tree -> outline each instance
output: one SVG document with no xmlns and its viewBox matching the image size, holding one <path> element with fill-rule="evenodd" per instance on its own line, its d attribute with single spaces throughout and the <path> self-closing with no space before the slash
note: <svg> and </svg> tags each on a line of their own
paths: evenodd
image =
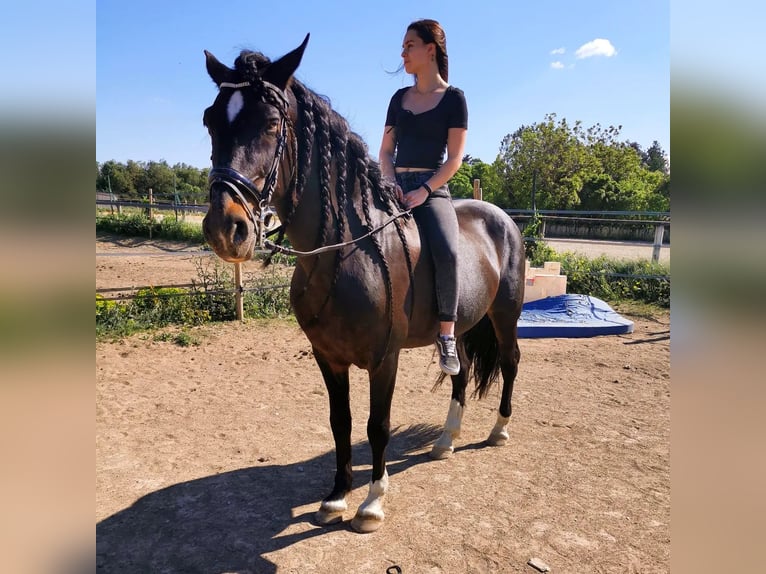
<svg viewBox="0 0 766 574">
<path fill-rule="evenodd" d="M 100 191 L 108 191 L 110 187 L 114 193 L 125 199 L 147 198 L 149 189 L 152 188 L 154 199 L 162 201 L 173 201 L 177 193 L 180 200 L 189 203 L 203 203 L 207 198 L 207 187 L 208 169 L 200 169 L 181 163 L 171 167 L 163 160 L 156 162 L 152 161 L 147 163 L 130 160 L 125 164 L 111 160 L 97 165 L 96 188 Z"/>
<path fill-rule="evenodd" d="M 121 197 L 129 197 L 135 195 L 135 187 L 126 166 L 113 160 L 110 160 L 101 164 L 96 183 L 97 190 L 104 192 L 111 192 Z"/>
<path fill-rule="evenodd" d="M 463 162 L 457 172 L 449 181 L 449 187 L 451 195 L 456 198 L 473 198 L 472 169 L 470 164 Z"/>
<path fill-rule="evenodd" d="M 575 207 L 579 202 L 578 193 L 582 187 L 584 174 L 589 168 L 589 158 L 584 145 L 577 136 L 581 134 L 580 122 L 571 129 L 564 118 L 557 123 L 555 114 L 548 114 L 542 123 L 521 127 L 504 138 L 501 144 L 499 157 L 502 181 L 511 206 L 519 208 L 531 208 L 533 181 L 536 189 L 536 207 L 543 209 L 567 209 Z"/>
<path fill-rule="evenodd" d="M 503 139 L 496 165 L 503 190 L 511 206 L 532 208 L 532 195 L 533 181 L 536 193 L 536 207 L 542 209 L 625 210 L 662 210 L 656 206 L 669 206 L 669 184 L 664 153 L 657 142 L 645 154 L 638 143 L 619 141 L 621 126 L 603 128 L 599 123 L 585 130 L 579 121 L 570 126 L 565 119 L 557 121 L 555 114 L 548 114 L 543 122 L 529 126 L 523 126 Z"/>
<path fill-rule="evenodd" d="M 469 179 L 471 187 L 471 198 L 473 193 L 473 180 L 479 179 L 482 192 L 482 199 L 504 208 L 510 207 L 501 185 L 501 180 L 496 169 L 493 165 L 487 164 L 477 158 L 471 158 L 470 164 L 470 175 Z"/>
<path fill-rule="evenodd" d="M 651 171 L 660 172 L 667 175 L 669 172 L 668 168 L 667 157 L 659 142 L 655 140 L 650 148 L 646 151 L 646 167 Z"/>
</svg>

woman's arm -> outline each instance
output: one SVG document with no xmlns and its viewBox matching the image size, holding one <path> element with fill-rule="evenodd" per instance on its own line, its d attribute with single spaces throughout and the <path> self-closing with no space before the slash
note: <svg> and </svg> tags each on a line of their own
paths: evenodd
<svg viewBox="0 0 766 574">
<path fill-rule="evenodd" d="M 385 126 L 379 153 L 379 162 L 382 175 L 386 178 L 395 183 L 396 192 L 400 202 L 403 201 L 403 194 L 401 189 L 396 182 L 394 162 L 394 155 L 396 147 L 396 134 L 394 126 Z"/>
<path fill-rule="evenodd" d="M 467 129 L 463 128 L 451 128 L 448 130 L 447 151 L 447 159 L 444 163 L 426 183 L 433 189 L 440 187 L 448 182 L 455 174 L 459 169 L 462 163 L 467 135 Z"/>
<path fill-rule="evenodd" d="M 394 157 L 396 141 L 395 136 L 395 128 L 392 126 L 385 126 L 379 153 L 379 161 L 382 174 L 393 181 L 395 178 Z"/>
</svg>

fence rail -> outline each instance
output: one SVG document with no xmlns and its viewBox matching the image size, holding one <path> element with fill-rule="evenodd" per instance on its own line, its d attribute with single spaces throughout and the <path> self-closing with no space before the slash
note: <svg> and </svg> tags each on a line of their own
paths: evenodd
<svg viewBox="0 0 766 574">
<path fill-rule="evenodd" d="M 545 241 L 546 222 L 560 221 L 634 225 L 653 225 L 655 230 L 653 246 L 652 261 L 658 263 L 666 226 L 670 228 L 670 213 L 651 211 L 539 210 L 520 209 L 503 209 L 509 216 L 522 220 L 538 217 L 542 223 L 539 237 L 524 237 L 525 242 Z M 186 204 L 174 202 L 154 202 L 151 194 L 149 201 L 125 200 L 97 197 L 96 206 L 108 207 L 121 213 L 122 206 L 146 210 L 150 217 L 154 210 L 165 211 L 207 213 L 208 204 Z M 226 294 L 236 295 L 237 318 L 243 320 L 243 295 L 247 292 L 260 292 L 282 288 L 288 288 L 290 284 L 264 286 L 253 288 L 243 288 L 240 264 L 235 264 L 235 289 L 208 291 L 198 291 L 195 295 L 208 296 Z M 669 275 L 633 275 L 617 273 L 604 273 L 588 272 L 587 275 L 599 275 L 607 277 L 630 277 L 638 279 L 654 279 L 662 281 L 670 281 Z M 122 301 L 145 297 L 137 294 L 120 294 L 100 298 L 105 301 Z M 122 293 L 135 287 L 97 289 L 96 294 Z M 193 284 L 183 284 L 154 286 L 158 288 L 183 288 L 190 289 L 198 285 Z M 145 295 L 155 297 L 178 297 L 189 296 L 189 292 L 178 293 Z M 474 185 L 474 197 L 481 200 L 481 190 L 476 179 Z"/>
</svg>

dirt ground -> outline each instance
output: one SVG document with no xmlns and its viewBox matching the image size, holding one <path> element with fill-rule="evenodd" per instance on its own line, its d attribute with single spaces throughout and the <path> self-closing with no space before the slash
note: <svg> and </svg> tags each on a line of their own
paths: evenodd
<svg viewBox="0 0 766 574">
<path fill-rule="evenodd" d="M 96 345 L 97 563 L 99 572 L 236 573 L 288 572 L 383 573 L 394 564 L 409 573 L 502 572 L 535 573 L 526 561 L 538 557 L 555 572 L 669 572 L 670 547 L 670 435 L 669 315 L 663 312 L 650 318 L 636 316 L 633 334 L 585 339 L 520 340 L 522 358 L 515 388 L 509 445 L 493 449 L 482 444 L 494 422 L 500 395 L 497 387 L 485 401 L 470 400 L 453 458 L 434 462 L 427 455 L 445 420 L 449 403 L 449 387 L 430 392 L 438 368 L 431 348 L 403 350 L 392 411 L 393 436 L 388 451 L 390 487 L 386 503 L 386 522 L 377 533 L 363 535 L 353 532 L 347 523 L 366 496 L 371 466 L 365 431 L 368 392 L 365 372 L 351 370 L 355 484 L 345 522 L 331 527 L 317 527 L 312 519 L 321 498 L 329 492 L 334 472 L 334 454 L 326 393 L 306 338 L 292 321 L 253 321 L 211 325 L 185 330 L 199 343 L 185 348 L 147 333 Z M 97 288 L 188 282 L 195 277 L 193 257 L 182 244 L 104 239 L 97 241 Z M 125 252 L 154 254 L 141 256 L 105 255 Z"/>
</svg>

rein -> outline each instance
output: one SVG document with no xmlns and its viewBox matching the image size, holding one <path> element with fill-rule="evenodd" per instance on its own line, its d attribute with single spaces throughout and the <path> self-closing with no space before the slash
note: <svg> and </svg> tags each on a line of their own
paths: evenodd
<svg viewBox="0 0 766 574">
<path fill-rule="evenodd" d="M 310 251 L 301 251 L 281 246 L 267 239 L 264 240 L 264 245 L 275 252 L 279 252 L 284 254 L 296 256 L 312 256 L 331 251 L 338 250 L 344 247 L 354 244 L 375 234 L 400 217 L 407 216 L 412 212 L 408 210 L 393 215 L 381 224 L 364 235 L 354 239 L 344 242 L 320 247 Z"/>
</svg>

